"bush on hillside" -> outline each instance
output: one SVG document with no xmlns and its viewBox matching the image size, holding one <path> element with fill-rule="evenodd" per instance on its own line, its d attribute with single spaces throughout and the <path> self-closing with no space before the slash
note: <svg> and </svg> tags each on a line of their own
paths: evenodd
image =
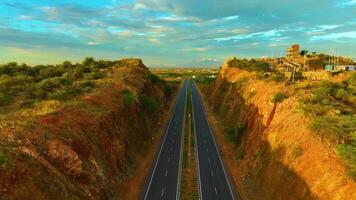
<svg viewBox="0 0 356 200">
<path fill-rule="evenodd" d="M 154 74 L 150 74 L 149 77 L 150 80 L 152 84 L 156 84 L 162 82 L 162 81 L 158 76 Z"/>
<path fill-rule="evenodd" d="M 6 168 L 10 166 L 11 165 L 11 161 L 9 157 L 9 155 L 8 155 L 2 151 L 0 151 L 0 168 Z"/>
<path fill-rule="evenodd" d="M 241 144 L 243 135 L 244 135 L 246 128 L 246 124 L 242 123 L 239 123 L 237 127 L 230 128 L 226 130 L 225 135 L 233 144 L 237 145 L 237 146 Z"/>
<path fill-rule="evenodd" d="M 165 85 L 164 88 L 164 93 L 167 98 L 168 96 L 168 98 L 172 96 L 173 90 L 172 92 L 172 87 L 168 85 Z"/>
<path fill-rule="evenodd" d="M 141 95 L 140 95 L 139 99 L 142 106 L 149 114 L 154 114 L 156 111 L 158 107 L 158 103 L 157 102 L 153 97 L 143 94 Z"/>
<path fill-rule="evenodd" d="M 132 105 L 132 104 L 134 100 L 134 96 L 132 92 L 130 90 L 126 89 L 124 90 L 123 91 L 123 101 L 126 106 L 128 106 Z"/>
<path fill-rule="evenodd" d="M 272 103 L 277 104 L 277 103 L 281 103 L 282 101 L 288 97 L 286 94 L 282 92 L 279 92 L 277 93 L 273 96 Z"/>
<path fill-rule="evenodd" d="M 11 101 L 12 97 L 7 94 L 3 92 L 0 92 L 0 106 L 8 105 Z"/>
<path fill-rule="evenodd" d="M 314 118 L 311 122 L 309 126 L 310 129 L 315 132 L 319 134 L 322 138 L 327 140 L 334 144 L 338 144 L 342 143 L 349 142 L 352 138 L 351 134 L 356 131 L 355 122 L 355 117 L 348 115 L 339 115 L 331 116 L 326 115 L 322 116 L 319 116 Z"/>
<path fill-rule="evenodd" d="M 346 144 L 341 144 L 336 146 L 335 150 L 336 154 L 344 160 L 347 167 L 349 176 L 356 180 L 356 143 L 354 140 L 352 143 Z"/>
<path fill-rule="evenodd" d="M 356 128 L 355 124 L 356 120 L 356 113 L 355 109 L 356 99 L 355 97 L 356 93 L 356 74 L 353 74 L 350 78 L 340 83 L 336 83 L 328 81 L 321 82 L 320 84 L 316 85 L 311 89 L 312 95 L 311 97 L 304 100 L 302 108 L 305 114 L 311 118 L 309 128 L 319 136 L 324 141 L 332 145 L 335 145 L 335 151 L 338 156 L 344 160 L 347 167 L 349 175 L 354 178 L 356 177 Z"/>
</svg>

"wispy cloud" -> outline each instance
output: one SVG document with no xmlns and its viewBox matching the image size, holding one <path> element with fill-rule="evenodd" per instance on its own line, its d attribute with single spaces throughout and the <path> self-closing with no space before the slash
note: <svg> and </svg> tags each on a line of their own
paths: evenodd
<svg viewBox="0 0 356 200">
<path fill-rule="evenodd" d="M 222 0 L 218 3 L 214 0 L 207 0 L 203 2 L 199 0 L 151 0 L 89 1 L 85 3 L 79 0 L 61 2 L 55 1 L 34 1 L 18 0 L 14 3 L 8 0 L 0 4 L 0 43 L 6 47 L 23 48 L 29 50 L 39 48 L 66 48 L 69 52 L 80 51 L 98 55 L 110 52 L 120 55 L 137 56 L 145 58 L 152 63 L 161 63 L 160 59 L 175 63 L 185 60 L 196 60 L 202 57 L 215 57 L 221 60 L 228 56 L 236 54 L 243 56 L 254 57 L 270 54 L 271 48 L 276 51 L 281 52 L 291 43 L 297 42 L 308 48 L 314 48 L 320 51 L 333 47 L 346 55 L 356 55 L 356 50 L 351 48 L 343 48 L 346 41 L 349 46 L 356 45 L 355 35 L 356 23 L 356 0 L 331 1 L 327 0 L 307 0 L 293 1 L 275 0 L 267 3 L 263 0 L 241 1 Z"/>
</svg>

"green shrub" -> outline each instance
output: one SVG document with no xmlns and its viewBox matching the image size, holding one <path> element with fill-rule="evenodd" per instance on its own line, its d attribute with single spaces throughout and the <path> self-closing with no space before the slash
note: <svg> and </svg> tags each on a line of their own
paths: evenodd
<svg viewBox="0 0 356 200">
<path fill-rule="evenodd" d="M 150 74 L 149 76 L 151 83 L 156 84 L 160 82 L 162 82 L 162 81 L 158 76 L 154 74 Z"/>
<path fill-rule="evenodd" d="M 168 86 L 170 85 L 165 85 L 164 88 L 164 92 L 166 97 L 171 97 L 171 96 L 173 92 L 172 91 L 172 87 Z"/>
<path fill-rule="evenodd" d="M 85 81 L 80 81 L 79 83 L 79 87 L 82 88 L 94 88 L 95 86 L 95 82 L 94 82 L 90 80 L 83 80 Z"/>
<path fill-rule="evenodd" d="M 47 97 L 51 99 L 63 100 L 67 100 L 82 93 L 82 90 L 80 88 L 72 86 L 67 86 L 67 87 L 59 89 L 54 92 L 50 93 L 47 94 Z"/>
<path fill-rule="evenodd" d="M 23 100 L 20 104 L 20 105 L 22 108 L 26 108 L 30 107 L 36 103 L 36 100 L 34 99 L 27 99 Z"/>
<path fill-rule="evenodd" d="M 320 103 L 326 104 L 331 103 L 329 102 L 334 100 L 330 97 L 335 97 L 336 93 L 339 89 L 343 87 L 342 85 L 337 83 L 333 83 L 329 81 L 323 81 L 320 85 L 315 87 L 312 89 L 313 97 L 311 98 L 311 102 L 316 103 Z"/>
<path fill-rule="evenodd" d="M 349 101 L 349 97 L 352 95 L 348 94 L 348 92 L 344 89 L 340 89 L 336 90 L 336 92 L 335 97 L 341 100 L 345 101 Z"/>
<path fill-rule="evenodd" d="M 306 115 L 309 116 L 313 117 L 318 116 L 324 115 L 328 113 L 329 111 L 333 109 L 333 107 L 331 106 L 326 106 L 321 104 L 317 104 L 307 103 L 303 105 L 303 109 Z"/>
<path fill-rule="evenodd" d="M 132 92 L 130 90 L 126 89 L 124 90 L 123 91 L 123 100 L 124 104 L 128 106 L 132 105 L 132 104 L 134 100 L 134 96 Z"/>
<path fill-rule="evenodd" d="M 254 63 L 252 66 L 252 70 L 259 72 L 267 72 L 269 68 L 269 63 L 265 62 L 256 62 L 258 63 Z"/>
<path fill-rule="evenodd" d="M 45 79 L 38 83 L 37 86 L 38 90 L 43 90 L 49 92 L 53 91 L 55 89 L 60 87 L 61 86 L 61 82 L 60 78 L 47 78 L 49 79 Z"/>
<path fill-rule="evenodd" d="M 225 135 L 229 141 L 238 146 L 239 145 L 241 144 L 242 138 L 244 134 L 246 129 L 246 125 L 243 123 L 239 123 L 237 127 L 235 127 L 227 129 Z"/>
<path fill-rule="evenodd" d="M 274 104 L 279 103 L 280 103 L 285 99 L 288 97 L 285 93 L 281 92 L 279 92 L 275 94 L 272 100 L 272 103 L 276 103 Z"/>
<path fill-rule="evenodd" d="M 11 101 L 12 97 L 7 94 L 3 92 L 0 92 L 0 106 L 3 106 L 8 105 Z"/>
<path fill-rule="evenodd" d="M 346 165 L 348 170 L 348 174 L 351 175 L 349 176 L 355 180 L 356 180 L 356 143 L 354 140 L 352 143 L 348 144 L 342 144 L 338 145 L 335 147 L 335 151 L 337 155 L 344 159 Z"/>
<path fill-rule="evenodd" d="M 88 80 L 94 80 L 101 79 L 105 77 L 104 73 L 99 71 L 93 71 L 95 72 L 91 72 L 84 75 L 84 78 Z"/>
<path fill-rule="evenodd" d="M 158 104 L 156 100 L 153 97 L 143 94 L 139 97 L 140 102 L 143 107 L 149 114 L 153 114 L 157 110 Z"/>
<path fill-rule="evenodd" d="M 275 73 L 272 73 L 270 78 L 268 79 L 276 82 L 282 82 L 286 80 L 287 79 L 284 75 L 284 74 L 277 72 L 273 72 Z"/>
<path fill-rule="evenodd" d="M 313 131 L 317 133 L 324 139 L 333 143 L 343 143 L 348 142 L 352 139 L 352 135 L 351 134 L 356 131 L 355 120 L 356 122 L 356 116 L 348 115 L 336 115 L 332 116 L 326 115 L 322 115 L 324 116 L 320 116 L 314 117 L 309 125 L 309 128 Z"/>
<path fill-rule="evenodd" d="M 10 156 L 5 153 L 1 151 L 0 152 L 0 167 L 5 168 L 9 167 L 11 165 L 11 161 L 9 157 Z"/>
</svg>

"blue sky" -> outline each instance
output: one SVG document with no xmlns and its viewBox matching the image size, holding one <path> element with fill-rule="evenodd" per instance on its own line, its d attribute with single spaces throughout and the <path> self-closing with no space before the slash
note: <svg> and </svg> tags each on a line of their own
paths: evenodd
<svg viewBox="0 0 356 200">
<path fill-rule="evenodd" d="M 325 53 L 329 52 L 330 48 L 345 56 L 356 58 L 356 0 L 303 0 L 293 1 L 277 0 L 273 1 L 261 0 L 103 0 L 90 1 L 74 0 L 30 0 L 0 0 L 0 63 L 5 63 L 10 61 L 25 62 L 31 64 L 59 63 L 65 60 L 78 61 L 89 55 L 99 59 L 117 59 L 125 57 L 141 57 L 148 66 L 172 66 L 189 63 L 208 62 L 221 62 L 228 56 L 246 57 L 255 57 L 284 55 L 284 48 L 293 43 L 300 43 L 303 49 Z"/>
</svg>

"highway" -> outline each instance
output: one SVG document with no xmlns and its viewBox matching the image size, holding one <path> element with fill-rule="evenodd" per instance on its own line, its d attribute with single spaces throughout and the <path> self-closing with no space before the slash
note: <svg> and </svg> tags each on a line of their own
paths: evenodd
<svg viewBox="0 0 356 200">
<path fill-rule="evenodd" d="M 177 98 L 175 107 L 171 116 L 168 126 L 167 126 L 163 141 L 162 141 L 157 159 L 148 183 L 145 189 L 144 195 L 143 199 L 148 200 L 170 200 L 179 199 L 179 192 L 181 172 L 181 168 L 183 145 L 184 120 L 186 104 L 187 89 L 188 81 L 184 81 Z"/>
<path fill-rule="evenodd" d="M 205 113 L 202 102 L 200 98 L 198 90 L 195 84 L 191 81 L 191 88 L 193 120 L 195 128 L 196 136 L 196 148 L 198 164 L 198 175 L 200 194 L 200 199 L 205 200 L 229 200 L 240 199 L 238 194 L 234 198 L 234 193 L 228 179 L 228 177 L 222 162 L 219 151 Z"/>
</svg>

